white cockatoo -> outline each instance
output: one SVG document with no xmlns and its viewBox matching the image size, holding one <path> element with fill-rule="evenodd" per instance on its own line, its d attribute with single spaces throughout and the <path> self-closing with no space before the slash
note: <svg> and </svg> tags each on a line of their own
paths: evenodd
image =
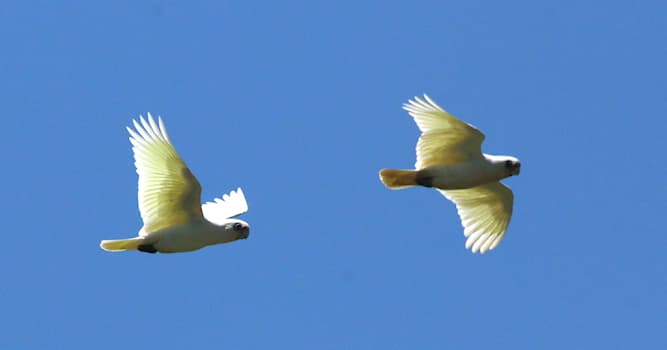
<svg viewBox="0 0 667 350">
<path fill-rule="evenodd" d="M 201 186 L 172 145 L 161 117 L 156 124 L 149 112 L 147 120 L 140 116 L 140 123 L 133 119 L 135 130 L 127 128 L 133 148 L 136 170 L 139 176 L 138 189 L 138 205 L 144 225 L 135 238 L 120 240 L 103 240 L 100 245 L 102 249 L 109 251 L 119 251 L 136 250 L 149 253 L 169 253 L 193 251 L 208 246 L 247 238 L 249 234 L 249 226 L 246 222 L 232 218 L 248 211 L 248 206 L 241 188 L 211 202 L 200 205 Z"/>
<path fill-rule="evenodd" d="M 417 160 L 415 166 L 416 170 L 404 170 L 384 169 L 380 170 L 380 179 L 389 189 L 397 189 L 415 186 L 433 187 L 456 205 L 467 238 L 465 246 L 474 253 L 479 252 L 484 253 L 496 247 L 503 238 L 511 218 L 513 207 L 513 192 L 498 180 L 520 174 L 520 163 L 518 159 L 510 156 L 499 156 L 483 154 L 480 149 L 485 135 L 473 126 L 458 119 L 440 107 L 425 94 L 423 99 L 417 97 L 402 106 L 414 119 L 422 133 L 416 146 Z"/>
</svg>

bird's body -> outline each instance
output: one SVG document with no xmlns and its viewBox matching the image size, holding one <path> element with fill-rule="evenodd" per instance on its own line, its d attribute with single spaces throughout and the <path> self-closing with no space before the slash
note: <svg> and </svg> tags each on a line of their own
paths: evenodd
<svg viewBox="0 0 667 350">
<path fill-rule="evenodd" d="M 200 249 L 206 246 L 230 242 L 239 239 L 239 234 L 228 227 L 216 225 L 204 219 L 189 222 L 184 224 L 171 226 L 152 233 L 144 238 L 143 245 L 147 244 L 152 246 L 158 251 L 162 253 L 168 253 L 192 251 Z"/>
<path fill-rule="evenodd" d="M 417 170 L 391 170 L 385 169 L 384 175 L 389 171 L 401 172 L 396 175 L 406 181 L 396 184 L 401 187 L 417 186 L 432 187 L 444 190 L 464 189 L 474 187 L 482 184 L 501 180 L 507 176 L 507 172 L 503 163 L 505 158 L 503 157 L 499 164 L 498 156 L 483 155 L 485 156 L 458 163 L 433 165 Z"/>
<path fill-rule="evenodd" d="M 418 183 L 427 184 L 431 185 L 425 187 L 433 187 L 445 190 L 462 189 L 473 187 L 481 184 L 499 180 L 505 177 L 505 173 L 503 167 L 499 168 L 496 163 L 492 162 L 486 158 L 481 158 L 455 164 L 451 164 L 433 165 L 422 169 L 418 171 L 417 179 Z"/>
<path fill-rule="evenodd" d="M 240 188 L 214 201 L 200 205 L 201 186 L 177 153 L 169 139 L 161 119 L 156 123 L 149 113 L 147 121 L 140 117 L 141 124 L 134 122 L 135 130 L 128 128 L 131 137 L 139 181 L 139 207 L 144 224 L 137 237 L 123 240 L 106 240 L 101 242 L 101 247 L 108 251 L 118 251 L 137 250 L 149 253 L 171 253 L 192 251 L 211 245 L 247 238 L 249 233 L 249 225 L 244 221 L 231 218 L 249 210 L 244 195 Z"/>
<path fill-rule="evenodd" d="M 466 247 L 483 253 L 497 246 L 504 235 L 512 214 L 513 196 L 512 191 L 498 181 L 520 173 L 520 161 L 514 157 L 489 155 L 481 153 L 481 146 L 484 136 L 478 129 L 454 117 L 425 96 L 425 100 L 416 98 L 403 106 L 415 120 L 422 133 L 417 145 L 417 160 L 414 170 L 382 169 L 380 173 L 380 179 L 389 189 L 397 189 L 415 186 L 420 186 L 438 189 L 446 198 L 453 201 L 456 205 L 464 227 L 464 233 L 467 238 Z"/>
</svg>

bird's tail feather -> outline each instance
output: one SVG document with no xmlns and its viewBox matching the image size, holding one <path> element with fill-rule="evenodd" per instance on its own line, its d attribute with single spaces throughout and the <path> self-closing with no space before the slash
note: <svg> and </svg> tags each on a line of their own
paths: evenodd
<svg viewBox="0 0 667 350">
<path fill-rule="evenodd" d="M 101 241 L 100 246 L 103 250 L 114 252 L 132 250 L 137 250 L 139 245 L 143 244 L 144 238 L 142 237 L 137 237 L 135 238 L 119 240 L 105 240 Z"/>
<path fill-rule="evenodd" d="M 417 171 L 411 170 L 384 169 L 383 169 L 380 172 L 380 178 L 383 183 L 387 188 L 392 189 L 398 189 L 410 187 L 417 185 Z"/>
</svg>

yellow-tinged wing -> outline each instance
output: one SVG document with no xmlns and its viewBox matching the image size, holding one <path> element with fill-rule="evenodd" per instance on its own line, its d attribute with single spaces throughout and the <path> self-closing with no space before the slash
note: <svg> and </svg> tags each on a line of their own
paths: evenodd
<svg viewBox="0 0 667 350">
<path fill-rule="evenodd" d="M 468 189 L 456 190 L 439 190 L 445 197 L 455 203 L 464 229 L 464 234 L 467 238 L 466 243 L 466 249 L 472 248 L 473 253 L 479 252 L 483 253 L 496 247 L 503 238 L 511 218 L 513 207 L 513 194 L 511 190 L 500 182 L 493 182 Z"/>
<path fill-rule="evenodd" d="M 144 224 L 140 234 L 145 235 L 173 225 L 185 223 L 194 219 L 199 219 L 203 217 L 200 203 L 201 187 L 198 181 L 178 154 L 170 141 L 163 122 L 159 117 L 157 124 L 149 113 L 147 120 L 140 116 L 140 123 L 133 119 L 135 130 L 127 128 L 131 136 L 129 141 L 132 143 L 136 169 L 139 176 L 138 191 L 138 200 L 139 208 Z"/>
<path fill-rule="evenodd" d="M 439 164 L 450 164 L 481 157 L 481 144 L 484 139 L 484 134 L 473 126 L 462 121 L 450 114 L 431 100 L 428 96 L 424 94 L 424 99 L 417 97 L 402 106 L 414 119 L 422 133 L 416 148 L 417 154 L 416 169 L 422 169 L 428 166 Z"/>
</svg>

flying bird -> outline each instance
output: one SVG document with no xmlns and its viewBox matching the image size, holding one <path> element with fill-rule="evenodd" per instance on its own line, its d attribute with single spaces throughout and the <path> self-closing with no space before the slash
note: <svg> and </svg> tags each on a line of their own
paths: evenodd
<svg viewBox="0 0 667 350">
<path fill-rule="evenodd" d="M 512 191 L 498 180 L 519 174 L 521 165 L 516 157 L 483 154 L 481 150 L 484 134 L 475 127 L 458 119 L 439 106 L 425 94 L 423 99 L 416 97 L 404 104 L 403 108 L 412 116 L 422 133 L 416 147 L 417 158 L 414 170 L 381 169 L 380 178 L 384 185 L 392 190 L 415 186 L 434 188 L 455 204 L 467 238 L 465 246 L 473 252 L 484 253 L 496 247 L 504 237 L 512 215 L 514 197 Z"/>
<path fill-rule="evenodd" d="M 138 204 L 143 224 L 136 238 L 117 240 L 103 240 L 100 245 L 102 249 L 112 252 L 134 250 L 149 253 L 171 253 L 193 251 L 211 245 L 230 242 L 248 237 L 250 228 L 247 222 L 232 218 L 248 211 L 248 206 L 243 192 L 241 188 L 205 204 L 200 204 L 201 186 L 175 149 L 170 140 L 162 120 L 159 116 L 157 124 L 149 112 L 147 120 L 140 116 L 139 121 L 133 120 L 134 130 L 128 127 L 138 177 Z"/>
</svg>

